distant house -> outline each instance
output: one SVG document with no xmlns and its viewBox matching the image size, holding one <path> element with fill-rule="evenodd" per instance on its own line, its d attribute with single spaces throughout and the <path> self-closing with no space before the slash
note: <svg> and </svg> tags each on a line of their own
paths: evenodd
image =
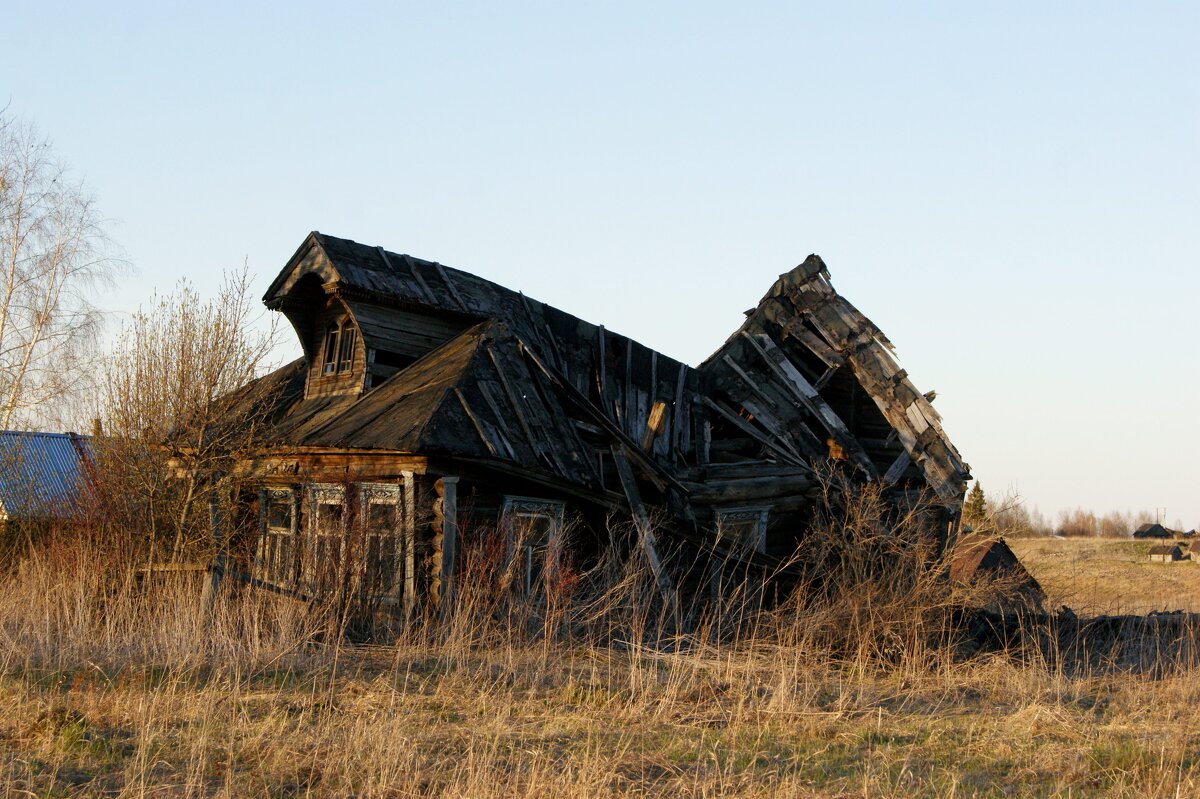
<svg viewBox="0 0 1200 799">
<path fill-rule="evenodd" d="M 0 431 L 0 523 L 20 519 L 61 519 L 79 516 L 90 490 L 89 474 L 92 468 L 92 452 L 89 438 L 73 433 Z"/>
<path fill-rule="evenodd" d="M 1007 606 L 1013 604 L 1040 606 L 1046 597 L 1042 587 L 1023 565 L 1003 538 L 991 538 L 981 535 L 968 535 L 959 540 L 951 553 L 949 575 L 952 581 L 966 585 L 972 585 L 986 579 L 1012 581 L 1011 602 L 992 603 Z"/>
<path fill-rule="evenodd" d="M 1144 523 L 1133 532 L 1133 538 L 1156 538 L 1160 539 L 1175 538 L 1180 535 L 1158 523 Z"/>
<path fill-rule="evenodd" d="M 1152 562 L 1173 562 L 1183 560 L 1183 555 L 1182 550 L 1178 544 L 1172 545 L 1160 545 L 1152 546 L 1149 550 L 1149 560 Z"/>
</svg>

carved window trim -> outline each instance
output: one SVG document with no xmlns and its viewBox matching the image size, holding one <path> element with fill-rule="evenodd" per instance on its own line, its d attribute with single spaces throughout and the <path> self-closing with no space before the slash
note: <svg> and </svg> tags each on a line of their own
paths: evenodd
<svg viewBox="0 0 1200 799">
<path fill-rule="evenodd" d="M 548 562 L 556 560 L 561 546 L 565 515 L 565 502 L 534 497 L 505 495 L 502 508 L 501 522 L 507 536 L 507 552 L 505 574 L 510 576 L 515 572 L 519 581 L 518 586 L 526 597 L 534 592 L 535 586 L 533 578 L 535 559 L 543 551 Z M 514 541 L 513 534 L 521 520 L 531 520 L 544 519 L 549 521 L 549 527 L 545 541 Z M 545 576 L 547 570 L 543 564 L 541 575 Z"/>
<path fill-rule="evenodd" d="M 724 527 L 735 525 L 739 526 L 747 524 L 752 525 L 749 535 L 736 537 L 735 545 L 750 546 L 755 552 L 766 553 L 766 533 L 769 510 L 767 506 L 738 506 L 714 509 L 714 521 L 718 537 L 727 540 L 733 537 L 724 533 Z"/>
<path fill-rule="evenodd" d="M 297 491 L 292 487 L 264 487 L 259 489 L 260 532 L 253 564 L 255 575 L 260 579 L 287 588 L 294 586 L 297 570 L 299 537 L 298 528 L 300 511 Z M 274 503 L 284 503 L 287 509 L 286 523 L 273 523 L 272 506 L 279 507 Z"/>
<path fill-rule="evenodd" d="M 404 584 L 406 556 L 405 547 L 409 545 L 404 536 L 406 510 L 401 485 L 392 483 L 360 483 L 359 491 L 361 527 L 363 532 L 362 551 L 362 564 L 364 577 L 368 590 L 387 596 L 398 595 Z M 392 529 L 375 529 L 372 525 L 372 506 L 378 505 L 395 507 Z M 380 559 L 380 553 L 390 552 L 390 556 L 385 554 Z"/>
</svg>

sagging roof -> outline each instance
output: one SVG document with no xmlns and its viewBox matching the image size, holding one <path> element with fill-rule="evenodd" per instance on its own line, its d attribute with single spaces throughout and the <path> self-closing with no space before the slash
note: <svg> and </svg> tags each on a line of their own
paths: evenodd
<svg viewBox="0 0 1200 799">
<path fill-rule="evenodd" d="M 922 470 L 930 487 L 947 503 L 960 502 L 970 471 L 942 428 L 940 415 L 933 409 L 930 399 L 916 388 L 895 360 L 893 345 L 873 323 L 833 289 L 826 266 L 819 256 L 811 255 L 800 266 L 780 276 L 737 332 L 699 368 L 737 375 L 729 383 L 740 384 L 740 395 L 751 401 L 754 393 L 765 394 L 751 376 L 744 374 L 747 364 L 759 365 L 807 411 L 806 436 L 793 435 L 797 448 L 818 449 L 821 442 L 831 439 L 870 477 L 893 483 L 912 462 Z M 872 422 L 876 436 L 895 440 L 900 446 L 873 446 L 861 432 L 853 433 L 825 387 L 836 389 L 838 375 L 851 376 L 882 416 Z"/>
<path fill-rule="evenodd" d="M 270 436 L 277 445 L 375 450 L 506 460 L 531 469 L 542 469 L 583 484 L 596 485 L 597 479 L 592 461 L 574 429 L 562 422 L 566 415 L 553 397 L 543 395 L 535 386 L 526 361 L 517 353 L 518 341 L 501 322 L 487 320 L 432 351 L 369 392 L 356 396 L 293 397 L 291 406 Z M 301 361 L 284 368 L 294 369 Z"/>
<path fill-rule="evenodd" d="M 624 337 L 480 277 L 433 262 L 315 232 L 309 235 L 266 292 L 264 303 L 289 315 L 310 359 L 317 357 L 311 309 L 335 301 L 354 319 L 368 352 L 384 349 L 418 358 L 395 372 L 333 396 L 310 392 L 307 399 L 289 400 L 286 415 L 273 436 L 279 444 L 449 455 L 543 470 L 587 486 L 596 483 L 595 448 L 613 440 L 662 478 L 686 478 L 733 461 L 808 472 L 825 459 L 846 460 L 862 477 L 910 488 L 929 487 L 948 508 L 960 505 L 969 470 L 945 434 L 930 398 L 918 391 L 895 360 L 890 342 L 875 325 L 833 290 L 825 264 L 816 255 L 779 277 L 738 331 L 711 357 L 695 369 Z M 577 424 L 602 435 L 584 444 Z"/>
<path fill-rule="evenodd" d="M 92 461 L 90 438 L 73 433 L 0 431 L 0 518 L 7 520 L 18 518 L 66 518 L 77 515 L 84 506 L 89 492 L 88 474 Z"/>
</svg>

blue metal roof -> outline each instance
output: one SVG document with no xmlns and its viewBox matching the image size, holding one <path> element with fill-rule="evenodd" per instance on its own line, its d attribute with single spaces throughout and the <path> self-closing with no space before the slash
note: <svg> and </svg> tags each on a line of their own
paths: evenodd
<svg viewBox="0 0 1200 799">
<path fill-rule="evenodd" d="M 92 454 L 89 437 L 69 433 L 0 431 L 0 518 L 33 517 L 63 517 L 75 515 L 81 508 L 83 495 L 88 491 L 86 473 Z"/>
</svg>

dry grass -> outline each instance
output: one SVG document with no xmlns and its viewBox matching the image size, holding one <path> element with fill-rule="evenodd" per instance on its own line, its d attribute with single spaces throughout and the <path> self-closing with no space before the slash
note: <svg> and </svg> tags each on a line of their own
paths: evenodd
<svg viewBox="0 0 1200 799">
<path fill-rule="evenodd" d="M 1200 562 L 1152 563 L 1148 561 L 1148 547 L 1161 542 L 1144 540 L 1086 538 L 1033 538 L 1008 540 L 1009 545 L 1047 592 L 1051 607 L 1066 605 L 1082 615 L 1115 614 L 1142 614 L 1156 610 L 1181 610 L 1200 613 Z"/>
<path fill-rule="evenodd" d="M 662 638 L 644 611 L 645 574 L 608 583 L 604 607 L 587 606 L 590 624 L 564 617 L 551 634 L 529 634 L 528 621 L 464 605 L 448 627 L 430 627 L 391 646 L 346 646 L 334 625 L 288 600 L 256 593 L 227 592 L 210 624 L 199 611 L 199 585 L 185 580 L 141 596 L 121 567 L 110 568 L 81 548 L 30 556 L 0 582 L 0 796 L 789 796 L 1191 796 L 1200 793 L 1200 684 L 1186 669 L 1158 677 L 1100 674 L 1071 677 L 1045 663 L 992 655 L 960 663 L 936 636 L 938 584 L 906 576 L 879 581 L 892 591 L 867 587 L 751 618 L 750 634 L 732 640 L 703 627 L 687 638 Z"/>
</svg>

